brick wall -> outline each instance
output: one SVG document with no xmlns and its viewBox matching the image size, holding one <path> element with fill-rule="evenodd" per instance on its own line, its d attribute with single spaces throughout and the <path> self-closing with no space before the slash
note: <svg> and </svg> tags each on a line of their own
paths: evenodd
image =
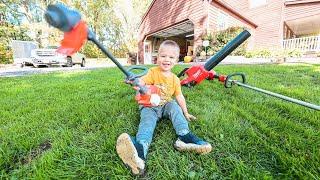
<svg viewBox="0 0 320 180">
<path fill-rule="evenodd" d="M 283 38 L 283 26 L 284 0 L 267 0 L 266 4 L 258 7 L 252 8 L 249 7 L 249 0 L 219 0 L 222 2 L 227 4 L 245 16 L 253 20 L 258 26 L 254 32 L 252 33 L 253 35 L 251 38 L 253 42 L 253 48 L 255 49 L 264 48 L 268 48 L 272 49 L 276 48 L 281 47 L 281 42 Z"/>
<path fill-rule="evenodd" d="M 301 18 L 320 14 L 320 1 L 314 1 L 312 2 L 306 3 L 288 4 L 286 5 L 285 10 L 284 17 L 284 21 L 292 20 Z"/>
</svg>

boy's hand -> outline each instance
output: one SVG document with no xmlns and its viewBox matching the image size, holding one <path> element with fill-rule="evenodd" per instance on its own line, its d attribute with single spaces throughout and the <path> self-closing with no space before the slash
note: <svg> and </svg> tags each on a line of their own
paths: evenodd
<svg viewBox="0 0 320 180">
<path fill-rule="evenodd" d="M 187 120 L 190 121 L 198 119 L 194 116 L 188 113 L 186 113 L 184 114 Z"/>
</svg>

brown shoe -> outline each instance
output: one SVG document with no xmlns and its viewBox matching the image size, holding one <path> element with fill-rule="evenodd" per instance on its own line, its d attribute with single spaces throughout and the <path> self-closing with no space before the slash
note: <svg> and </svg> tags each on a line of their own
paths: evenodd
<svg viewBox="0 0 320 180">
<path fill-rule="evenodd" d="M 174 146 L 177 150 L 182 152 L 183 151 L 188 151 L 195 152 L 199 154 L 206 154 L 210 152 L 211 152 L 212 148 L 211 144 L 208 144 L 210 143 L 200 145 L 192 143 L 186 143 L 182 141 L 179 139 L 178 138 L 176 142 L 175 142 Z"/>
<path fill-rule="evenodd" d="M 145 163 L 143 159 L 141 159 L 138 155 L 138 153 L 130 137 L 127 133 L 123 133 L 118 137 L 117 141 L 116 148 L 117 153 L 122 160 L 124 164 L 126 164 L 131 170 L 134 175 L 142 175 L 144 172 L 145 167 Z"/>
<path fill-rule="evenodd" d="M 211 152 L 212 148 L 211 144 L 199 138 L 190 132 L 189 133 L 183 136 L 179 136 L 179 137 L 175 143 L 174 146 L 177 150 L 182 151 L 191 151 L 195 152 L 199 154 L 206 154 L 210 152 Z"/>
</svg>

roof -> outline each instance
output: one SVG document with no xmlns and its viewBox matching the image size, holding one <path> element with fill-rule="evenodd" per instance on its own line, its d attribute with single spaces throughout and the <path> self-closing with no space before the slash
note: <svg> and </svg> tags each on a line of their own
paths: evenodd
<svg viewBox="0 0 320 180">
<path fill-rule="evenodd" d="M 256 28 L 259 26 L 256 24 L 251 20 L 242 15 L 238 12 L 228 5 L 218 0 L 213 0 L 211 4 L 214 3 L 215 3 L 222 8 L 230 12 L 236 16 L 239 17 L 248 24 L 253 27 Z"/>
<path fill-rule="evenodd" d="M 139 29 L 146 16 L 148 14 L 156 0 L 153 0 L 149 6 L 146 12 L 142 18 L 139 24 Z"/>
<path fill-rule="evenodd" d="M 192 22 L 193 21 L 188 20 L 186 21 L 180 22 L 176 24 L 157 31 L 148 35 L 149 36 L 151 35 L 157 37 L 168 37 L 180 35 L 186 36 L 187 35 L 191 35 L 193 34 L 194 26 Z"/>
</svg>

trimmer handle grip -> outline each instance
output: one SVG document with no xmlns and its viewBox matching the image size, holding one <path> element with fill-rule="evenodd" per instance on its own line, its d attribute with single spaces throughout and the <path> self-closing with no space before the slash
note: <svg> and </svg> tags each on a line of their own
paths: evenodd
<svg viewBox="0 0 320 180">
<path fill-rule="evenodd" d="M 228 75 L 225 80 L 224 82 L 224 86 L 227 88 L 231 88 L 232 86 L 233 84 L 234 86 L 234 82 L 232 81 L 235 81 L 230 78 L 237 76 L 240 76 L 241 78 L 242 83 L 246 83 L 246 78 L 244 73 L 234 73 L 229 75 Z"/>
<path fill-rule="evenodd" d="M 138 66 L 134 65 L 136 66 L 130 66 L 130 67 L 126 69 L 134 78 L 141 77 L 147 74 L 148 70 L 148 68 L 143 66 Z M 132 71 L 134 70 L 142 70 L 142 72 L 138 74 L 136 74 Z M 129 78 L 131 78 L 130 76 Z"/>
<path fill-rule="evenodd" d="M 132 81 L 132 85 L 137 87 L 139 88 L 139 92 L 140 94 L 144 94 L 148 92 L 148 88 L 145 86 L 140 85 L 140 82 L 139 77 L 141 77 L 147 74 L 148 70 L 148 68 L 143 66 L 130 66 L 130 67 L 126 69 L 130 75 L 127 77 L 127 81 Z M 142 72 L 137 74 L 134 73 L 133 70 L 142 70 Z"/>
<path fill-rule="evenodd" d="M 140 82 L 140 78 L 135 78 L 132 80 L 127 79 L 126 82 L 126 83 L 130 84 L 135 87 L 137 87 L 140 89 L 138 90 L 140 94 L 146 94 L 148 92 L 148 88 L 144 85 L 141 85 Z"/>
</svg>

